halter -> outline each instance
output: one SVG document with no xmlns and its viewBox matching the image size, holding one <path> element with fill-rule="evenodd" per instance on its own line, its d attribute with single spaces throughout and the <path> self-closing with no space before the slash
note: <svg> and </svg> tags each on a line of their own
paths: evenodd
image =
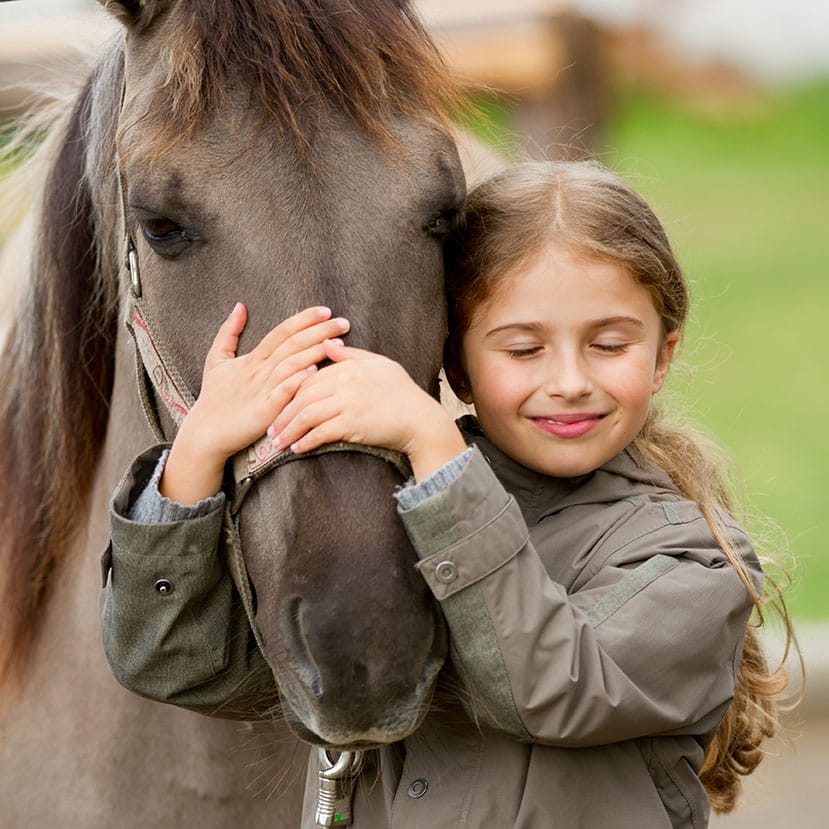
<svg viewBox="0 0 829 829">
<path fill-rule="evenodd" d="M 196 400 L 158 335 L 154 320 L 143 295 L 137 250 L 129 231 L 126 193 L 120 163 L 116 155 L 116 170 L 121 199 L 124 228 L 124 263 L 129 275 L 129 287 L 125 318 L 125 325 L 135 344 L 137 386 L 147 422 L 159 443 L 166 441 L 155 400 L 161 399 L 177 430 Z M 374 456 L 393 464 L 406 479 L 412 473 L 407 458 L 400 453 L 388 449 L 340 441 L 298 455 L 289 449 L 275 450 L 269 437 L 264 435 L 245 449 L 235 454 L 230 460 L 233 488 L 226 501 L 223 516 L 226 557 L 229 571 L 239 593 L 257 645 L 265 657 L 266 650 L 254 620 L 253 594 L 241 547 L 238 517 L 242 502 L 254 483 L 278 467 L 292 461 L 334 452 L 358 452 Z M 356 782 L 364 760 L 363 751 L 343 752 L 332 760 L 327 749 L 320 749 L 318 753 L 319 771 L 316 822 L 319 827 L 351 824 L 351 802 Z"/>
</svg>

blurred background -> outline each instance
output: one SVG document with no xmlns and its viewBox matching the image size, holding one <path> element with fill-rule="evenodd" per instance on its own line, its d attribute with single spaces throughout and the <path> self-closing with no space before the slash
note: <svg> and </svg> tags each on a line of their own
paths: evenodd
<svg viewBox="0 0 829 829">
<path fill-rule="evenodd" d="M 789 733 L 772 744 L 769 758 L 746 783 L 746 798 L 735 815 L 716 819 L 712 825 L 726 827 L 823 827 L 828 802 L 820 771 L 829 743 L 829 527 L 823 502 L 829 483 L 829 376 L 823 360 L 829 358 L 829 6 L 825 0 L 418 0 L 425 21 L 476 105 L 471 127 L 481 139 L 507 158 L 594 155 L 624 175 L 651 202 L 667 228 L 694 290 L 694 307 L 679 370 L 673 372 L 668 407 L 697 421 L 722 444 L 736 463 L 752 516 L 748 525 L 795 580 L 787 598 L 801 637 L 808 677 L 804 703 L 788 719 Z M 0 3 L 0 141 L 5 141 L 28 102 L 27 86 L 57 84 L 72 53 L 101 44 L 113 27 L 93 0 L 17 0 Z M 0 148 L 0 175 L 15 164 Z"/>
</svg>

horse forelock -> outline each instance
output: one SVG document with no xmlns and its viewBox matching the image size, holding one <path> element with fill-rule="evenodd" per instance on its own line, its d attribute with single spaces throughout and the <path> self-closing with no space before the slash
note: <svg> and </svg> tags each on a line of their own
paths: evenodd
<svg viewBox="0 0 829 829">
<path fill-rule="evenodd" d="M 0 508 L 5 526 L 0 541 L 0 681 L 18 673 L 37 634 L 39 612 L 59 562 L 81 524 L 107 422 L 113 370 L 113 346 L 117 306 L 113 253 L 113 220 L 96 215 L 92 193 L 111 187 L 112 146 L 89 150 L 94 142 L 113 141 L 116 112 L 111 99 L 114 83 L 120 90 L 120 77 L 111 77 L 112 61 L 105 59 L 90 77 L 69 114 L 56 124 L 44 145 L 51 156 L 43 184 L 30 274 L 15 323 L 0 356 L 0 443 Z"/>
<path fill-rule="evenodd" d="M 164 114 L 160 141 L 164 143 L 195 134 L 224 103 L 232 79 L 248 90 L 252 104 L 283 131 L 293 135 L 301 144 L 308 140 L 301 121 L 315 103 L 324 100 L 340 106 L 370 138 L 382 141 L 390 138 L 389 119 L 394 113 L 441 119 L 457 99 L 457 91 L 440 56 L 409 3 L 398 0 L 351 0 L 347 3 L 300 0 L 215 0 L 209 3 L 180 0 L 169 11 L 160 52 L 164 76 L 153 102 L 153 109 Z"/>
</svg>

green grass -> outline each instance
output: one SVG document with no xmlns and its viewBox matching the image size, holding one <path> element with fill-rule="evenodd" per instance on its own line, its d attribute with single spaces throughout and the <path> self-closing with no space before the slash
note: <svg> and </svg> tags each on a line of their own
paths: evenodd
<svg viewBox="0 0 829 829">
<path fill-rule="evenodd" d="M 693 307 L 679 366 L 669 384 L 669 407 L 687 413 L 721 444 L 733 460 L 754 518 L 749 524 L 764 552 L 779 558 L 796 581 L 786 600 L 799 619 L 829 618 L 829 528 L 824 503 L 829 484 L 829 384 L 829 252 L 829 79 L 798 89 L 778 92 L 714 114 L 641 91 L 619 91 L 604 142 L 597 152 L 605 164 L 619 171 L 648 199 L 667 228 L 693 289 Z M 509 116 L 491 100 L 482 100 L 479 106 L 489 120 L 478 133 L 502 148 L 509 141 Z"/>
</svg>

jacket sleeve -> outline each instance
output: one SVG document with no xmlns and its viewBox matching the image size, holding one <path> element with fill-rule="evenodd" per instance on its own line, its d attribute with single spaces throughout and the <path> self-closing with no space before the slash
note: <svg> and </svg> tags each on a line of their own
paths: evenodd
<svg viewBox="0 0 829 829">
<path fill-rule="evenodd" d="M 255 642 L 241 602 L 218 550 L 223 521 L 221 505 L 197 517 L 160 523 L 129 520 L 130 507 L 148 485 L 163 447 L 156 447 L 140 455 L 117 488 L 111 507 L 111 535 L 102 619 L 103 647 L 116 680 L 139 695 L 206 714 L 233 719 L 252 719 L 272 713 L 278 699 L 273 677 Z"/>
<path fill-rule="evenodd" d="M 561 746 L 599 745 L 637 737 L 673 733 L 703 734 L 715 729 L 733 694 L 735 676 L 751 602 L 738 577 L 699 520 L 645 524 L 625 542 L 625 549 L 609 550 L 604 560 L 571 595 L 549 576 L 533 544 L 517 503 L 502 487 L 477 449 L 463 471 L 445 490 L 400 513 L 420 558 L 419 569 L 441 605 L 450 630 L 453 661 L 469 687 L 467 708 L 473 718 L 517 738 Z M 756 564 L 745 536 L 734 531 L 739 551 Z"/>
</svg>

